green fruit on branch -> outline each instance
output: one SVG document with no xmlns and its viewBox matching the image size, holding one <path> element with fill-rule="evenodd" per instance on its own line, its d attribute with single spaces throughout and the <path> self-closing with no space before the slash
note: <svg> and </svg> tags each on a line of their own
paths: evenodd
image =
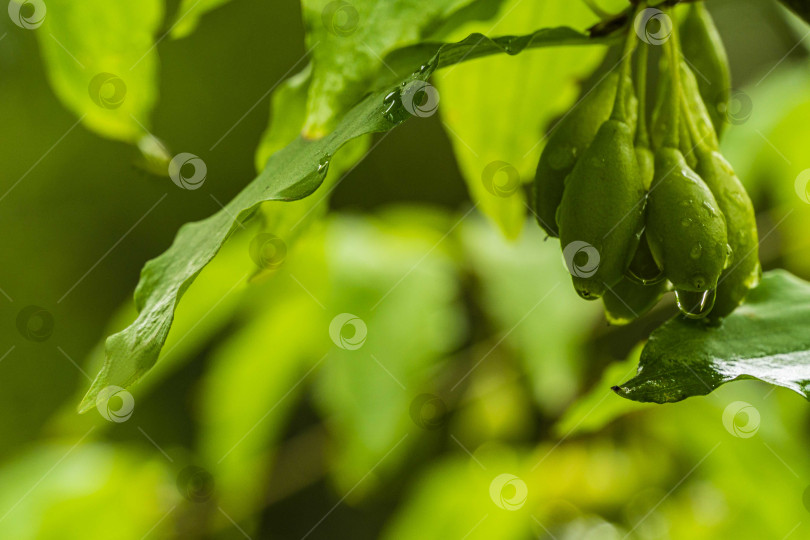
<svg viewBox="0 0 810 540">
<path fill-rule="evenodd" d="M 649 190 L 654 174 L 654 154 L 648 147 L 636 145 L 635 150 L 642 184 L 645 190 Z"/>
<path fill-rule="evenodd" d="M 665 141 L 673 132 L 677 132 L 678 147 L 690 167 L 694 167 L 696 163 L 696 158 L 693 151 L 693 142 L 686 125 L 678 119 L 677 115 L 671 113 L 669 109 L 672 100 L 679 99 L 679 87 L 673 84 L 667 57 L 661 59 L 661 63 L 656 104 L 653 110 L 651 135 L 654 148 L 659 148 L 665 145 Z"/>
<path fill-rule="evenodd" d="M 634 99 L 631 108 L 625 106 L 624 96 L 632 93 L 632 80 L 623 76 L 623 86 L 618 93 L 611 118 L 602 124 L 593 140 L 568 176 L 557 216 L 563 253 L 578 294 L 585 299 L 601 298 L 608 286 L 613 286 L 622 279 L 635 251 L 643 225 L 644 187 L 636 156 L 634 142 L 635 112 Z M 587 252 L 587 262 L 580 260 Z M 595 267 L 592 261 L 595 256 L 598 262 Z"/>
<path fill-rule="evenodd" d="M 715 305 L 710 315 L 710 319 L 715 321 L 730 314 L 743 301 L 749 290 L 758 284 L 761 272 L 758 254 L 758 236 L 755 215 L 752 203 L 745 189 L 730 165 L 718 151 L 707 151 L 699 154 L 697 171 L 714 195 L 727 224 L 727 237 L 731 252 L 731 258 L 718 283 Z"/>
<path fill-rule="evenodd" d="M 721 136 L 726 123 L 726 113 L 730 99 L 731 79 L 727 54 L 714 22 L 703 2 L 696 2 L 690 6 L 681 26 L 682 42 L 682 51 L 689 64 L 701 75 L 697 82 L 700 94 L 705 102 L 716 133 Z"/>
<path fill-rule="evenodd" d="M 534 184 L 534 210 L 540 226 L 552 237 L 557 237 L 559 233 L 556 217 L 556 213 L 562 199 L 565 179 L 572 170 L 578 159 L 593 140 L 599 128 L 609 117 L 613 106 L 619 74 L 613 73 L 607 76 L 561 119 L 549 137 L 538 164 Z"/>
<path fill-rule="evenodd" d="M 697 79 L 694 73 L 685 62 L 680 62 L 680 69 L 682 117 L 681 125 L 692 135 L 691 139 L 697 147 L 704 147 L 715 150 L 719 148 L 719 141 L 708 109 L 699 90 Z"/>
<path fill-rule="evenodd" d="M 686 122 L 694 133 L 694 137 L 700 141 L 696 150 L 698 161 L 696 172 L 704 181 L 715 197 L 719 208 L 726 220 L 728 241 L 731 251 L 729 266 L 719 279 L 714 306 L 708 319 L 715 322 L 728 315 L 743 301 L 748 291 L 758 283 L 761 272 L 758 255 L 758 236 L 753 205 L 744 187 L 725 158 L 720 154 L 718 141 L 706 107 L 697 89 L 696 77 L 686 65 L 681 64 L 682 100 Z"/>
<path fill-rule="evenodd" d="M 704 293 L 715 289 L 721 273 L 728 266 L 729 250 L 725 220 L 712 193 L 704 182 L 687 164 L 679 149 L 664 147 L 657 151 L 655 165 L 656 171 L 648 201 L 647 235 L 653 257 L 677 291 Z"/>
</svg>

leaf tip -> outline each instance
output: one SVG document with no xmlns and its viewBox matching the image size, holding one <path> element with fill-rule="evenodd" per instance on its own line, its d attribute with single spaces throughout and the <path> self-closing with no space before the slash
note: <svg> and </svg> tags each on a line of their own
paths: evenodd
<svg viewBox="0 0 810 540">
<path fill-rule="evenodd" d="M 107 370 L 103 369 L 102 370 L 93 381 L 86 393 L 77 407 L 78 414 L 84 414 L 96 407 L 100 391 L 104 386 L 102 383 L 106 378 L 105 374 Z"/>
<path fill-rule="evenodd" d="M 611 390 L 618 395 L 622 397 L 626 397 L 626 389 L 621 387 L 617 385 L 611 386 Z"/>
<path fill-rule="evenodd" d="M 81 402 L 77 407 L 78 414 L 84 414 L 86 413 L 95 407 L 96 396 L 97 392 L 92 386 L 85 395 Z"/>
</svg>

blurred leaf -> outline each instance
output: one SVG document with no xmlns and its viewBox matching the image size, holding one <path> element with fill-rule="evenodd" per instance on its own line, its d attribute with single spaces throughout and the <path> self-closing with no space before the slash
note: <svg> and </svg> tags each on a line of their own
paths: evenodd
<svg viewBox="0 0 810 540">
<path fill-rule="evenodd" d="M 451 458 L 444 460 L 425 472 L 415 485 L 410 495 L 398 511 L 382 536 L 383 540 L 408 540 L 416 538 L 423 540 L 444 540 L 448 538 L 518 540 L 529 539 L 533 524 L 528 507 L 523 509 L 526 498 L 524 476 L 509 459 L 489 464 L 487 472 L 465 459 Z M 514 506 L 499 506 L 501 490 L 496 487 L 494 500 L 490 495 L 491 484 L 500 473 L 512 476 L 503 478 L 503 493 L 510 501 L 513 496 L 517 497 Z"/>
<path fill-rule="evenodd" d="M 557 241 L 543 241 L 544 235 L 533 219 L 525 222 L 526 229 L 518 242 L 507 242 L 492 225 L 480 219 L 469 219 L 460 226 L 463 245 L 472 270 L 480 282 L 478 296 L 495 330 L 492 344 L 483 354 L 498 347 L 509 347 L 515 351 L 529 377 L 535 399 L 546 412 L 557 412 L 573 397 L 579 384 L 579 373 L 581 369 L 581 345 L 590 328 L 588 321 L 598 322 L 599 308 L 593 303 L 581 302 L 571 286 L 571 277 L 564 265 Z"/>
<path fill-rule="evenodd" d="M 473 456 L 469 460 L 460 448 L 456 457 L 446 458 L 424 472 L 382 536 L 386 540 L 419 538 L 428 540 L 450 538 L 483 539 L 564 538 L 568 539 L 593 538 L 614 538 L 610 535 L 578 536 L 566 533 L 566 526 L 593 511 L 610 516 L 621 516 L 626 506 L 648 486 L 666 479 L 671 467 L 668 462 L 661 464 L 648 459 L 654 445 L 628 441 L 621 447 L 603 438 L 585 444 L 573 441 L 540 444 L 531 452 L 511 449 L 492 443 L 469 449 Z"/>
<path fill-rule="evenodd" d="M 531 393 L 524 381 L 525 377 L 522 367 L 516 364 L 511 353 L 500 351 L 487 356 L 488 362 L 480 365 L 469 375 L 469 385 L 465 387 L 463 395 L 459 396 L 457 405 L 453 407 L 448 430 L 465 445 L 473 445 L 495 440 L 502 441 L 522 440 L 534 429 L 537 419 Z M 478 346 L 465 351 L 471 358 L 482 358 L 490 351 L 491 343 L 483 342 Z"/>
<path fill-rule="evenodd" d="M 358 497 L 375 487 L 375 479 L 396 468 L 418 437 L 405 438 L 418 427 L 410 415 L 411 404 L 417 396 L 435 391 L 432 368 L 451 350 L 457 346 L 464 329 L 463 314 L 458 300 L 457 267 L 442 240 L 452 223 L 443 213 L 435 217 L 432 212 L 400 209 L 374 219 L 346 218 L 335 220 L 330 224 L 326 240 L 328 275 L 331 293 L 325 303 L 331 323 L 320 330 L 335 342 L 317 377 L 316 400 L 335 443 L 335 453 L 331 462 L 332 474 L 340 490 Z M 353 325 L 343 320 L 361 320 L 361 329 L 355 328 L 359 346 L 345 346 L 343 338 Z M 374 468 L 375 476 L 356 486 Z"/>
<path fill-rule="evenodd" d="M 312 55 L 313 77 L 307 105 L 307 119 L 304 131 L 309 138 L 320 138 L 333 129 L 337 120 L 367 92 L 376 72 L 384 68 L 382 58 L 391 50 L 419 41 L 429 28 L 472 0 L 406 0 L 388 1 L 366 0 L 302 0 L 303 15 L 307 32 L 307 45 Z"/>
<path fill-rule="evenodd" d="M 543 135 L 551 120 L 563 113 L 575 102 L 579 87 L 579 82 L 595 68 L 605 53 L 600 49 L 571 47 L 523 54 L 511 62 L 503 62 L 496 58 L 483 59 L 450 69 L 436 76 L 436 85 L 441 96 L 440 112 L 459 165 L 473 200 L 479 203 L 481 211 L 492 219 L 508 238 L 516 238 L 523 228 L 527 209 L 526 197 L 520 185 L 532 181 L 544 141 Z M 466 25 L 458 30 L 462 35 L 482 30 L 488 33 L 524 33 L 536 27 L 551 24 L 562 24 L 582 29 L 594 22 L 594 16 L 583 2 L 525 2 L 521 0 L 511 0 L 503 6 L 493 27 L 479 23 Z"/>
<path fill-rule="evenodd" d="M 218 502 L 230 510 L 232 519 L 246 519 L 258 510 L 267 496 L 267 483 L 275 443 L 284 427 L 290 410 L 294 409 L 301 394 L 314 379 L 310 372 L 319 366 L 328 347 L 327 319 L 322 308 L 291 279 L 289 273 L 283 283 L 291 287 L 273 287 L 271 295 L 265 286 L 253 292 L 263 299 L 266 308 L 247 318 L 248 322 L 213 353 L 211 367 L 206 375 L 201 412 L 202 435 L 201 448 L 202 457 L 216 479 Z M 304 279 L 314 290 L 316 296 L 323 292 L 316 289 L 317 278 L 310 279 L 296 270 L 296 279 Z"/>
<path fill-rule="evenodd" d="M 0 467 L 0 508 L 4 509 L 0 521 L 0 536 L 17 540 L 85 540 L 91 538 L 114 538 L 120 540 L 138 540 L 154 531 L 156 537 L 166 526 L 155 528 L 179 502 L 180 497 L 173 485 L 174 481 L 162 457 L 151 459 L 141 454 L 107 445 L 91 444 L 75 447 L 71 444 L 46 444 L 32 449 L 23 456 Z"/>
<path fill-rule="evenodd" d="M 691 396 L 705 395 L 721 385 L 737 379 L 757 379 L 792 390 L 810 399 L 810 338 L 806 330 L 810 322 L 810 285 L 782 270 L 766 273 L 760 286 L 750 292 L 747 301 L 717 327 L 708 327 L 703 323 L 675 317 L 653 332 L 641 355 L 637 376 L 614 389 L 620 396 L 636 401 L 663 403 L 679 401 Z"/>
<path fill-rule="evenodd" d="M 632 351 L 627 359 L 620 362 L 614 362 L 605 369 L 599 381 L 596 382 L 588 393 L 580 397 L 566 409 L 562 417 L 554 424 L 553 431 L 557 437 L 568 437 L 584 433 L 589 433 L 598 431 L 621 416 L 650 407 L 632 401 L 617 399 L 610 388 L 618 381 L 623 380 L 632 374 L 637 364 L 641 350 L 640 346 Z"/>
<path fill-rule="evenodd" d="M 810 3 L 807 2 L 807 0 L 781 0 L 781 2 L 787 6 L 803 19 L 805 22 L 810 23 Z"/>
<path fill-rule="evenodd" d="M 177 12 L 177 18 L 171 30 L 171 37 L 177 39 L 182 38 L 193 32 L 196 28 L 201 17 L 207 13 L 227 3 L 232 0 L 182 0 Z"/>
<path fill-rule="evenodd" d="M 767 189 L 781 201 L 796 201 L 793 181 L 800 171 L 810 165 L 806 159 L 804 129 L 808 119 L 810 100 L 807 93 L 794 91 L 798 88 L 806 88 L 810 83 L 810 71 L 806 62 L 785 65 L 760 80 L 756 85 L 740 89 L 735 95 L 734 106 L 740 110 L 727 127 L 722 143 L 722 151 L 755 199 L 760 191 Z"/>
<path fill-rule="evenodd" d="M 218 252 L 221 246 L 241 222 L 252 216 L 262 201 L 301 199 L 313 193 L 323 181 L 329 159 L 348 141 L 370 133 L 389 130 L 405 121 L 409 116 L 398 86 L 371 94 L 344 116 L 337 128 L 328 136 L 314 141 L 300 137 L 271 156 L 260 175 L 220 211 L 207 219 L 183 226 L 169 249 L 144 267 L 135 295 L 139 316 L 131 326 L 107 339 L 105 363 L 79 406 L 81 413 L 91 409 L 99 392 L 109 384 L 128 388 L 154 365 L 169 331 L 177 302 L 198 274 Z M 427 79 L 435 67 L 474 57 L 479 49 L 488 53 L 505 52 L 508 43 L 512 55 L 526 48 L 558 45 L 562 43 L 594 43 L 589 37 L 566 28 L 539 30 L 528 36 L 490 39 L 475 34 L 462 42 L 441 47 L 429 64 L 431 68 L 415 74 L 402 82 L 407 87 L 409 82 L 419 83 Z"/>
<path fill-rule="evenodd" d="M 144 127 L 150 126 L 149 116 L 157 98 L 157 80 L 158 58 L 153 37 L 162 23 L 164 3 L 159 0 L 144 0 L 137 2 L 111 2 L 103 0 L 87 0 L 80 2 L 65 0 L 48 0 L 44 23 L 37 32 L 49 80 L 56 94 L 66 107 L 73 111 L 88 128 L 103 136 L 134 143 L 144 134 Z"/>
</svg>

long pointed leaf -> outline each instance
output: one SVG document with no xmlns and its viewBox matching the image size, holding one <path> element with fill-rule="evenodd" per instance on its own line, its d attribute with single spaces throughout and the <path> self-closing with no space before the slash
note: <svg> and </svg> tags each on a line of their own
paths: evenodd
<svg viewBox="0 0 810 540">
<path fill-rule="evenodd" d="M 429 46 L 421 51 L 433 53 L 425 56 L 425 67 L 404 79 L 397 85 L 369 95 L 345 115 L 332 133 L 319 140 L 297 139 L 270 157 L 260 175 L 221 210 L 207 219 L 182 226 L 171 247 L 144 267 L 134 296 L 139 316 L 129 327 L 107 339 L 105 347 L 106 360 L 79 407 L 81 413 L 94 407 L 100 391 L 111 385 L 129 387 L 156 363 L 170 328 L 177 303 L 195 278 L 215 255 L 240 222 L 251 216 L 261 202 L 273 200 L 298 200 L 311 194 L 321 185 L 329 158 L 347 142 L 365 134 L 390 130 L 406 120 L 410 116 L 399 97 L 399 89 L 415 81 L 425 81 L 439 67 L 495 53 L 516 54 L 526 48 L 604 43 L 611 38 L 594 39 L 565 27 L 540 30 L 527 36 L 491 38 L 475 33 L 459 43 Z"/>
</svg>

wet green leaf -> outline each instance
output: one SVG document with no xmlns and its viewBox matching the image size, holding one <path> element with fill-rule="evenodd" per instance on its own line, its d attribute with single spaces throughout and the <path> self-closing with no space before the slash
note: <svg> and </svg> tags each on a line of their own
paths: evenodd
<svg viewBox="0 0 810 540">
<path fill-rule="evenodd" d="M 349 2 L 341 0 L 302 0 L 304 22 L 307 28 L 307 46 L 312 55 L 313 76 L 307 104 L 307 119 L 305 131 L 311 139 L 321 137 L 333 128 L 337 119 L 354 104 L 359 97 L 366 93 L 377 72 L 386 68 L 382 58 L 393 49 L 419 42 L 431 28 L 472 0 L 400 0 L 396 1 L 356 0 Z"/>
<path fill-rule="evenodd" d="M 679 401 L 692 396 L 706 395 L 721 385 L 739 379 L 757 379 L 792 390 L 810 399 L 810 336 L 807 331 L 810 320 L 810 284 L 782 270 L 766 273 L 759 287 L 751 291 L 746 302 L 716 328 L 677 316 L 653 332 L 641 355 L 638 373 L 633 379 L 613 389 L 621 396 L 637 401 L 662 403 Z"/>
</svg>

